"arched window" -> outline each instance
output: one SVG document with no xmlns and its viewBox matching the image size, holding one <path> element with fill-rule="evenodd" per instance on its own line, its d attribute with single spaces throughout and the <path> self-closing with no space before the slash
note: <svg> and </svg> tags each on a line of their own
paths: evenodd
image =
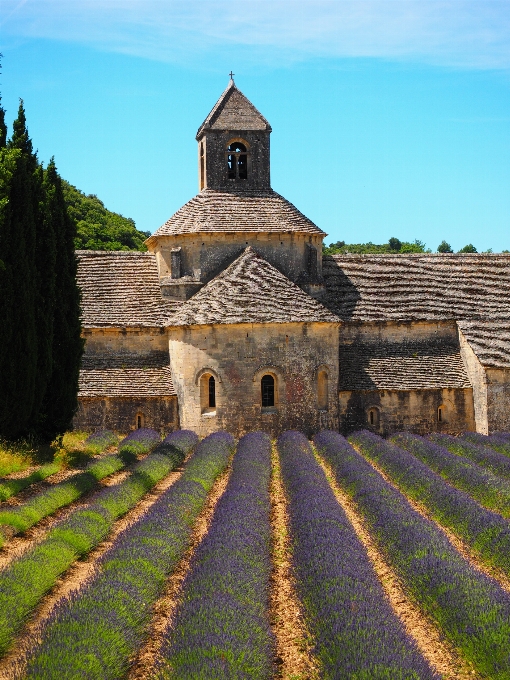
<svg viewBox="0 0 510 680">
<path fill-rule="evenodd" d="M 216 406 L 216 390 L 215 379 L 212 375 L 211 377 L 210 375 L 208 383 L 209 391 L 209 405 L 208 403 L 209 408 L 215 408 Z"/>
<path fill-rule="evenodd" d="M 144 424 L 144 418 L 143 414 L 139 413 L 138 413 L 136 417 L 136 428 L 139 429 L 143 428 Z"/>
<path fill-rule="evenodd" d="M 228 179 L 247 179 L 248 173 L 248 157 L 246 145 L 241 142 L 236 141 L 229 144 L 227 151 L 227 167 Z"/>
<path fill-rule="evenodd" d="M 326 370 L 322 370 L 318 372 L 317 381 L 317 392 L 318 408 L 321 410 L 328 410 L 328 374 Z"/>
<path fill-rule="evenodd" d="M 267 374 L 262 377 L 261 382 L 261 390 L 262 408 L 275 407 L 275 381 L 272 375 Z"/>
<path fill-rule="evenodd" d="M 367 411 L 367 421 L 368 425 L 372 428 L 378 428 L 380 421 L 380 413 L 378 407 L 370 407 Z"/>
<path fill-rule="evenodd" d="M 201 410 L 202 414 L 208 413 L 213 415 L 216 411 L 216 379 L 209 373 L 204 373 L 200 378 L 200 396 Z"/>
</svg>

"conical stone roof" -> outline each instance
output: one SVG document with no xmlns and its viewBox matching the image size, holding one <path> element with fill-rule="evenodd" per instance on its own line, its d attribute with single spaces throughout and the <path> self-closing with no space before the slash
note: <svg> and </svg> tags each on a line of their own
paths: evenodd
<svg viewBox="0 0 510 680">
<path fill-rule="evenodd" d="M 327 322 L 338 322 L 339 318 L 310 296 L 259 255 L 249 246 L 241 256 L 185 303 L 180 308 L 168 321 L 167 326 L 181 326 L 246 323 Z"/>
<path fill-rule="evenodd" d="M 150 237 L 209 232 L 265 232 L 276 233 L 295 232 L 324 235 L 326 234 L 281 195 L 271 189 L 256 191 L 224 191 L 209 189 L 204 189 L 182 207 Z"/>
<path fill-rule="evenodd" d="M 256 108 L 247 98 L 235 85 L 234 81 L 230 80 L 229 84 L 197 132 L 197 140 L 207 130 L 258 130 L 271 131 L 271 127 L 268 122 Z"/>
</svg>

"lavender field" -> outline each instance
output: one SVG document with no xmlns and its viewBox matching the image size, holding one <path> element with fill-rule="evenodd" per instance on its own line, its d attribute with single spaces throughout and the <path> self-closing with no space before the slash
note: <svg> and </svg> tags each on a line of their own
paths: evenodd
<svg viewBox="0 0 510 680">
<path fill-rule="evenodd" d="M 96 432 L 85 442 L 93 457 L 80 473 L 51 481 L 56 470 L 46 465 L 19 480 L 0 480 L 0 545 L 0 678 L 150 680 L 282 679 L 423 680 L 510 679 L 510 436 L 500 433 L 490 436 L 470 433 L 457 437 L 400 433 L 386 440 L 366 430 L 345 438 L 336 432 L 322 431 L 311 442 L 300 432 L 286 432 L 273 442 L 267 434 L 255 431 L 236 441 L 228 432 L 217 432 L 201 440 L 191 431 L 176 431 L 165 437 L 145 428 L 121 440 L 109 431 Z"/>
</svg>

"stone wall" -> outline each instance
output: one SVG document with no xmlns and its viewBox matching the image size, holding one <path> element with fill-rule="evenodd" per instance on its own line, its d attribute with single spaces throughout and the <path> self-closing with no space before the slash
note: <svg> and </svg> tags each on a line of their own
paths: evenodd
<svg viewBox="0 0 510 680">
<path fill-rule="evenodd" d="M 496 431 L 510 432 L 510 369 L 501 369 L 486 367 L 487 391 L 487 410 L 488 432 L 489 434 Z"/>
<path fill-rule="evenodd" d="M 385 436 L 398 431 L 408 431 L 420 434 L 435 432 L 458 433 L 464 431 L 475 431 L 475 421 L 472 388 L 460 389 L 377 390 L 344 391 L 339 393 L 339 409 L 340 431 L 345 434 L 363 428 L 371 429 Z M 370 410 L 374 412 L 373 425 L 370 421 Z M 441 421 L 438 420 L 438 410 L 442 407 Z"/>
<path fill-rule="evenodd" d="M 337 407 L 338 363 L 338 326 L 333 323 L 277 323 L 273 324 L 243 324 L 169 328 L 170 360 L 174 387 L 178 396 L 181 427 L 191 429 L 202 435 L 224 428 L 238 436 L 252 430 L 263 430 L 275 435 L 286 429 L 296 429 L 310 435 L 324 428 L 338 429 Z M 261 377 L 266 374 L 274 376 L 276 383 L 276 403 L 274 408 L 263 409 L 261 401 Z M 202 375 L 212 375 L 216 382 L 216 409 L 203 409 L 201 402 Z M 328 408 L 324 410 L 318 408 L 318 382 L 320 369 L 327 371 Z"/>
<path fill-rule="evenodd" d="M 138 428 L 138 416 L 141 416 L 141 426 L 152 428 L 163 433 L 167 433 L 179 429 L 179 421 L 177 397 L 170 396 L 168 397 L 141 398 L 106 397 L 90 398 L 80 398 L 78 410 L 73 422 L 73 429 L 92 432 L 104 428 L 114 430 L 124 434 Z"/>
<path fill-rule="evenodd" d="M 267 233 L 257 232 L 217 233 L 194 234 L 174 236 L 159 236 L 156 244 L 152 246 L 156 255 L 160 279 L 172 276 L 172 250 L 180 246 L 180 276 L 206 282 L 215 276 L 240 255 L 247 246 L 252 246 L 255 250 L 294 282 L 309 269 L 309 243 L 317 250 L 317 277 L 321 278 L 322 268 L 322 235 L 298 233 Z"/>
<path fill-rule="evenodd" d="M 474 411 L 475 417 L 476 431 L 483 434 L 488 434 L 489 430 L 487 395 L 487 378 L 485 369 L 480 362 L 478 358 L 461 331 L 459 329 L 459 335 L 461 354 L 469 377 L 473 388 Z"/>
<path fill-rule="evenodd" d="M 106 353 L 110 354 L 131 352 L 143 354 L 148 354 L 154 351 L 167 351 L 168 346 L 167 342 L 166 329 L 162 328 L 138 328 L 123 329 L 117 328 L 83 329 L 83 336 L 86 340 L 85 353 Z"/>
</svg>

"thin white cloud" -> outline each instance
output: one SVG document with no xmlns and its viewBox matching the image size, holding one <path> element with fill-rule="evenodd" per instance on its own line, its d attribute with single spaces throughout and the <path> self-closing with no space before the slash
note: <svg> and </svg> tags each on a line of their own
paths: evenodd
<svg viewBox="0 0 510 680">
<path fill-rule="evenodd" d="M 4 35 L 49 38 L 90 44 L 104 50 L 118 51 L 153 59 L 168 61 L 188 59 L 222 47 L 232 50 L 238 45 L 244 58 L 264 56 L 269 62 L 279 58 L 295 60 L 313 57 L 375 57 L 391 59 L 409 59 L 449 66 L 505 69 L 510 67 L 510 3 L 505 0 L 180 0 L 1 0 L 0 21 Z"/>
</svg>

